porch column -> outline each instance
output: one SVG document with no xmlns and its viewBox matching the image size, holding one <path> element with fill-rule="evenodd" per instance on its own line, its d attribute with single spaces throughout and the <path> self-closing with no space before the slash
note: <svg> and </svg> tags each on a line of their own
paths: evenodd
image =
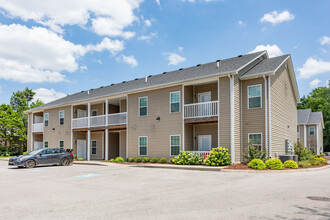
<svg viewBox="0 0 330 220">
<path fill-rule="evenodd" d="M 107 129 L 105 129 L 105 160 L 108 160 L 109 150 L 109 130 Z M 105 121 L 105 125 L 108 126 L 108 111 L 109 113 L 108 109 L 109 105 L 108 104 L 108 99 L 106 99 L 105 102 L 105 117 L 106 115 Z"/>
<path fill-rule="evenodd" d="M 316 138 L 316 152 L 318 156 L 320 153 L 320 148 L 318 140 L 318 125 L 314 126 L 316 127 L 315 132 L 316 137 L 315 135 Z"/>
<path fill-rule="evenodd" d="M 34 122 L 33 117 L 33 111 L 31 114 L 31 131 L 30 129 L 31 133 L 31 151 L 35 150 L 34 149 L 33 142 L 33 120 Z"/>
<path fill-rule="evenodd" d="M 90 142 L 91 136 L 91 132 L 89 129 L 87 132 L 87 160 L 90 161 L 90 146 L 91 140 Z"/>
<path fill-rule="evenodd" d="M 227 74 L 230 80 L 230 136 L 231 154 L 231 163 L 233 164 L 235 161 L 235 149 L 234 126 L 235 125 L 234 122 L 234 75 Z"/>
<path fill-rule="evenodd" d="M 307 128 L 305 123 L 304 126 L 304 144 L 303 142 L 305 149 L 307 146 Z"/>
<path fill-rule="evenodd" d="M 70 121 L 71 129 L 71 151 L 73 148 L 73 133 L 72 128 L 73 114 L 73 107 L 71 104 L 71 123 Z"/>
<path fill-rule="evenodd" d="M 185 151 L 185 130 L 184 115 L 184 103 L 185 105 L 184 96 L 184 85 L 182 85 L 182 99 L 181 104 L 182 102 L 181 106 L 182 116 L 182 147 L 183 145 L 182 150 Z"/>
</svg>

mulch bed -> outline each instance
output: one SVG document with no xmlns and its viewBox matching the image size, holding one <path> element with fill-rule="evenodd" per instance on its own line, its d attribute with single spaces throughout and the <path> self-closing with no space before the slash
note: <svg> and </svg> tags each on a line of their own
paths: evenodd
<svg viewBox="0 0 330 220">
<path fill-rule="evenodd" d="M 249 168 L 248 165 L 243 163 L 239 163 L 239 164 L 230 165 L 223 169 L 228 169 L 245 170 L 257 170 L 255 169 Z M 316 166 L 316 165 L 308 167 L 309 168 L 316 168 L 330 165 L 328 164 L 322 164 L 318 166 Z M 290 168 L 283 168 L 283 170 L 293 170 Z M 298 169 L 306 169 L 308 168 L 298 167 Z M 272 169 L 265 169 L 265 171 L 270 170 Z"/>
</svg>

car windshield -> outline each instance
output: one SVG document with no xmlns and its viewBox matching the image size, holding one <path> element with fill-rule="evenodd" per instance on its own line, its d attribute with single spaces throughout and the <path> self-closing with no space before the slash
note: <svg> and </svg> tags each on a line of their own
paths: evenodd
<svg viewBox="0 0 330 220">
<path fill-rule="evenodd" d="M 35 150 L 30 152 L 24 155 L 35 155 L 39 153 L 39 151 L 40 153 L 42 149 L 37 149 L 39 150 Z"/>
</svg>

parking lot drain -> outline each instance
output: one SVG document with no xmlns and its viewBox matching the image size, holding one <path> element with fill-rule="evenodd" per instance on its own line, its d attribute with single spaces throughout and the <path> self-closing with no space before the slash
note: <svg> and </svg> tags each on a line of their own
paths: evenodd
<svg viewBox="0 0 330 220">
<path fill-rule="evenodd" d="M 88 178 L 100 176 L 100 174 L 84 174 L 86 175 L 81 175 L 75 177 L 77 178 Z"/>
<path fill-rule="evenodd" d="M 29 172 L 42 172 L 48 170 L 46 169 L 30 169 L 25 171 Z"/>
<path fill-rule="evenodd" d="M 319 201 L 330 202 L 330 198 L 329 197 L 325 197 L 311 196 L 309 196 L 305 197 L 311 200 Z"/>
</svg>

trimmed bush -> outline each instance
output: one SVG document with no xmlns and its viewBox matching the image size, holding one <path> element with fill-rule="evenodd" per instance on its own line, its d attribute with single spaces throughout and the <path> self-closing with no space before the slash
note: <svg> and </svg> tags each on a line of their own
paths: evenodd
<svg viewBox="0 0 330 220">
<path fill-rule="evenodd" d="M 208 166 L 222 166 L 231 164 L 231 158 L 227 148 L 221 147 L 217 147 L 219 148 L 213 148 L 210 152 L 210 153 L 204 161 L 204 163 Z"/>
<path fill-rule="evenodd" d="M 285 161 L 283 165 L 285 168 L 289 168 L 296 169 L 298 168 L 298 164 L 294 161 L 292 160 L 289 160 Z"/>
<path fill-rule="evenodd" d="M 172 158 L 171 158 L 173 163 L 177 165 L 201 165 L 203 161 L 203 156 L 198 153 L 194 153 L 187 151 L 181 151 L 176 157 Z"/>
<path fill-rule="evenodd" d="M 273 159 L 269 159 L 265 162 L 266 168 L 271 169 L 275 169 L 279 170 L 283 169 L 283 165 L 281 161 L 282 160 L 280 160 L 276 158 L 271 158 Z"/>
<path fill-rule="evenodd" d="M 129 158 L 125 158 L 125 161 L 128 162 L 129 162 Z"/>
<path fill-rule="evenodd" d="M 110 162 L 115 162 L 115 159 L 110 159 Z"/>
<path fill-rule="evenodd" d="M 115 160 L 116 163 L 121 163 L 126 161 L 121 157 L 117 157 Z"/>
<path fill-rule="evenodd" d="M 146 157 L 144 158 L 143 159 L 143 160 L 145 163 L 150 162 L 150 158 Z"/>
<path fill-rule="evenodd" d="M 170 162 L 171 164 L 175 164 L 174 159 L 175 158 L 170 158 Z"/>
<path fill-rule="evenodd" d="M 135 157 L 131 157 L 130 159 L 129 157 L 129 162 L 135 162 Z"/>
<path fill-rule="evenodd" d="M 104 160 L 104 162 L 108 162 L 108 160 Z"/>
<path fill-rule="evenodd" d="M 299 168 L 300 167 L 306 168 L 311 166 L 312 164 L 308 161 L 299 161 L 298 164 Z"/>
<path fill-rule="evenodd" d="M 248 153 L 247 155 L 243 154 L 243 161 L 244 163 L 248 163 L 252 161 L 254 159 L 259 159 L 263 161 L 263 163 L 266 159 L 266 152 L 259 150 L 259 146 L 255 146 L 253 145 L 251 139 L 248 144 Z"/>
<path fill-rule="evenodd" d="M 320 161 L 321 164 L 328 164 L 326 160 L 324 158 L 320 157 L 321 158 L 315 158 L 314 160 Z"/>
<path fill-rule="evenodd" d="M 156 163 L 160 160 L 158 158 L 152 158 L 152 163 Z"/>
<path fill-rule="evenodd" d="M 25 155 L 29 152 L 27 151 L 22 153 L 24 154 L 22 155 Z M 76 155 L 73 156 L 76 157 Z"/>
<path fill-rule="evenodd" d="M 248 167 L 255 169 L 262 170 L 266 168 L 266 166 L 264 162 L 260 159 L 254 159 L 252 160 L 248 163 Z"/>
<path fill-rule="evenodd" d="M 136 162 L 140 163 L 141 161 L 142 163 L 142 158 L 141 157 L 137 157 L 136 160 Z"/>
<path fill-rule="evenodd" d="M 78 161 L 83 161 L 83 158 L 78 158 Z"/>
<path fill-rule="evenodd" d="M 167 159 L 165 158 L 161 158 L 160 161 L 162 163 L 167 163 Z"/>
</svg>

